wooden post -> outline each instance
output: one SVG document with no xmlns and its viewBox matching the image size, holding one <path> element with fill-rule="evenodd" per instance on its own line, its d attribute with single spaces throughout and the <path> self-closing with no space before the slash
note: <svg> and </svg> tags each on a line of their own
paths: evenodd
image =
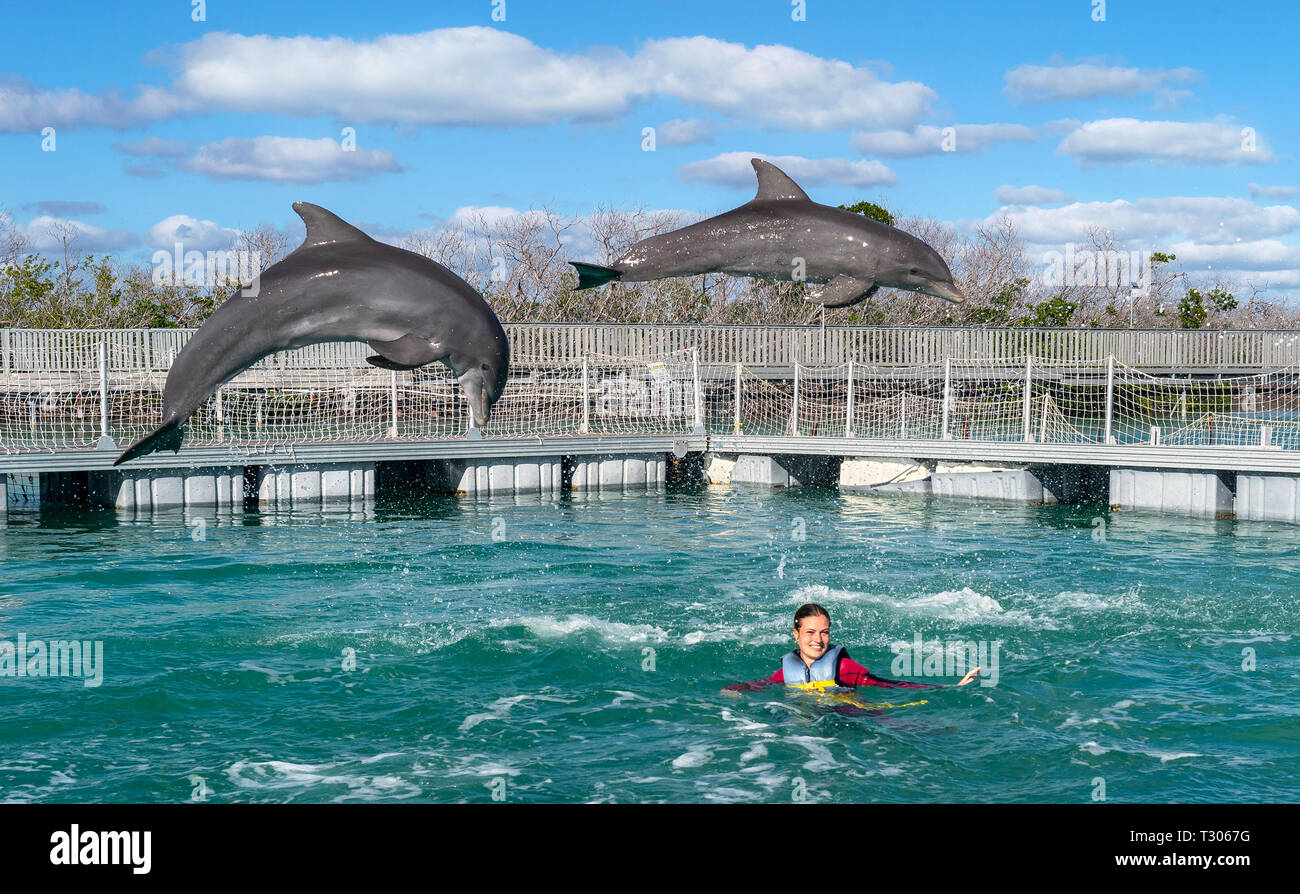
<svg viewBox="0 0 1300 894">
<path fill-rule="evenodd" d="M 789 434 L 793 436 L 798 436 L 798 417 L 799 395 L 799 364 L 797 360 L 794 363 L 794 377 L 793 400 Z"/>
</svg>

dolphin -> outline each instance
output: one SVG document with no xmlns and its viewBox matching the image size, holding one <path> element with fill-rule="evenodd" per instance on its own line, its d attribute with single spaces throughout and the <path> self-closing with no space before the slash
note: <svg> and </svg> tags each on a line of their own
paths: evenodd
<svg viewBox="0 0 1300 894">
<path fill-rule="evenodd" d="M 261 273 L 259 281 L 228 299 L 198 329 L 172 363 L 164 387 L 162 425 L 124 451 L 114 466 L 165 448 L 179 452 L 186 420 L 222 385 L 267 355 L 321 342 L 361 340 L 378 353 L 367 360 L 384 369 L 411 370 L 440 360 L 456 374 L 477 427 L 487 423 L 491 408 L 505 389 L 510 351 L 505 330 L 483 297 L 455 273 L 423 256 L 375 240 L 320 206 L 300 201 L 292 206 L 306 225 L 306 239 L 296 250 Z"/>
<path fill-rule="evenodd" d="M 610 267 L 571 261 L 579 274 L 578 290 L 594 287 L 612 280 L 637 282 L 715 272 L 782 280 L 801 280 L 824 285 L 807 295 L 806 300 L 831 308 L 851 306 L 868 298 L 882 286 L 919 292 L 959 303 L 964 299 L 945 261 L 931 246 L 903 231 L 852 212 L 813 202 L 789 176 L 766 160 L 752 158 L 759 184 L 755 198 L 742 206 L 683 228 L 637 242 Z"/>
</svg>

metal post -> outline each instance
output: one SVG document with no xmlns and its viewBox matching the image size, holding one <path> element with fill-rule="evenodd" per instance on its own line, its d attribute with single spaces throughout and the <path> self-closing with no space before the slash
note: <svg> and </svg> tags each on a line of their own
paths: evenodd
<svg viewBox="0 0 1300 894">
<path fill-rule="evenodd" d="M 847 398 L 845 428 L 845 437 L 850 438 L 854 436 L 852 427 L 853 411 L 853 362 L 851 359 L 848 363 Z"/>
<path fill-rule="evenodd" d="M 108 361 L 107 342 L 101 340 L 99 344 L 100 399 L 100 437 L 108 437 L 108 400 L 107 396 L 108 384 Z"/>
<path fill-rule="evenodd" d="M 590 416 L 589 412 L 590 408 L 589 383 L 589 358 L 587 352 L 584 351 L 582 362 L 582 420 L 580 433 L 587 434 L 590 432 Z"/>
<path fill-rule="evenodd" d="M 794 378 L 793 401 L 789 434 L 794 435 L 798 434 L 799 383 L 800 385 L 799 372 L 799 364 L 797 359 L 794 364 Z"/>
<path fill-rule="evenodd" d="M 1048 403 L 1051 396 L 1045 393 L 1043 402 L 1040 422 L 1039 439 L 1039 443 L 1046 443 L 1047 439 L 1047 429 Z"/>
<path fill-rule="evenodd" d="M 943 407 L 941 429 L 941 437 L 944 441 L 950 438 L 949 427 L 951 400 L 951 357 L 945 357 L 944 366 Z"/>
<path fill-rule="evenodd" d="M 1024 387 L 1023 406 L 1023 441 L 1032 442 L 1031 426 L 1032 378 L 1032 356 L 1028 356 L 1026 362 L 1026 371 Z"/>
<path fill-rule="evenodd" d="M 1107 361 L 1107 375 L 1104 432 L 1103 443 L 1107 445 L 1112 444 L 1113 404 L 1113 396 L 1114 374 L 1113 366 L 1114 362 L 1113 354 L 1108 354 Z"/>
<path fill-rule="evenodd" d="M 695 404 L 694 417 L 694 428 L 697 433 L 703 433 L 703 419 L 702 396 L 699 368 L 699 350 L 697 346 L 692 349 L 693 355 L 693 375 Z"/>
<path fill-rule="evenodd" d="M 737 361 L 735 369 L 734 412 L 734 426 L 733 430 L 735 434 L 741 434 L 741 373 L 742 367 L 741 363 Z"/>
<path fill-rule="evenodd" d="M 900 390 L 899 427 L 899 440 L 906 440 L 906 390 Z"/>
<path fill-rule="evenodd" d="M 399 433 L 398 422 L 398 405 L 397 370 L 390 370 L 390 438 L 397 438 Z"/>
<path fill-rule="evenodd" d="M 11 372 L 11 337 L 9 328 L 4 328 L 0 333 L 3 337 L 3 341 L 0 344 L 0 354 L 3 360 L 3 371 L 6 376 Z"/>
<path fill-rule="evenodd" d="M 224 420 L 224 411 L 223 394 L 224 388 L 218 388 L 215 401 L 215 408 L 217 427 L 217 441 L 225 441 Z"/>
</svg>

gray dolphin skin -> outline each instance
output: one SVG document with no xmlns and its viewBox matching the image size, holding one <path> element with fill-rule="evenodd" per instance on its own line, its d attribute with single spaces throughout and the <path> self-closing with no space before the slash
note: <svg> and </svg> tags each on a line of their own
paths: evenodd
<svg viewBox="0 0 1300 894">
<path fill-rule="evenodd" d="M 849 306 L 869 298 L 881 286 L 918 292 L 958 303 L 964 300 L 945 261 L 931 246 L 901 230 L 848 211 L 813 202 L 791 178 L 771 163 L 757 158 L 750 159 L 759 179 L 757 197 L 740 207 L 692 225 L 635 243 L 612 267 L 572 262 L 579 274 L 579 289 L 591 288 L 612 280 L 637 282 L 715 272 L 793 281 L 801 271 L 803 281 L 824 284 L 807 295 L 807 301 L 833 308 Z"/>
<path fill-rule="evenodd" d="M 306 225 L 306 240 L 296 250 L 261 274 L 257 289 L 245 288 L 221 305 L 188 341 L 170 368 L 164 388 L 162 426 L 121 453 L 114 466 L 163 449 L 180 450 L 185 421 L 222 385 L 265 356 L 321 342 L 362 340 L 378 353 L 367 361 L 385 369 L 410 369 L 441 361 L 456 374 L 477 426 L 485 424 L 508 379 L 509 348 L 506 333 L 490 307 L 476 290 L 452 271 L 418 254 L 378 242 L 322 207 L 301 201 L 292 206 Z"/>
</svg>

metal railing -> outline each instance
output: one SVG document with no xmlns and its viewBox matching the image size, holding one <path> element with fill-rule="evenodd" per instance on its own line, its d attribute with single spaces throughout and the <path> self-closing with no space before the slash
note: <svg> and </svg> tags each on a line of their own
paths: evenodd
<svg viewBox="0 0 1300 894">
<path fill-rule="evenodd" d="M 510 380 L 486 430 L 471 435 L 467 407 L 453 377 L 441 366 L 401 372 L 374 369 L 357 356 L 347 366 L 341 352 L 277 354 L 223 386 L 187 423 L 186 444 L 193 446 L 254 445 L 494 438 L 705 434 L 777 437 L 1165 447 L 1256 447 L 1300 452 L 1300 366 L 1245 376 L 1156 376 L 1107 356 L 1098 360 L 1061 360 L 1049 357 L 994 359 L 945 356 L 926 364 L 791 365 L 789 374 L 764 375 L 761 365 L 704 362 L 702 350 L 692 348 L 649 359 L 585 353 L 572 362 L 514 363 Z M 115 365 L 109 339 L 65 344 L 78 364 L 75 371 L 10 371 L 0 378 L 0 452 L 7 454 L 92 448 L 108 437 L 120 448 L 159 425 L 165 373 Z M 322 363 L 308 374 L 304 362 Z"/>
<path fill-rule="evenodd" d="M 748 366 L 826 366 L 850 363 L 907 366 L 937 364 L 950 357 L 990 360 L 1035 357 L 1052 360 L 1100 361 L 1108 357 L 1137 369 L 1214 373 L 1270 370 L 1300 365 L 1300 330 L 1104 330 L 690 325 L 612 324 L 508 324 L 512 362 L 523 365 L 575 363 L 586 353 L 626 357 L 657 357 L 696 347 L 702 363 L 742 363 Z M 105 330 L 46 330 L 0 329 L 0 375 L 18 372 L 73 372 L 95 369 L 99 343 L 106 343 L 111 371 L 164 371 L 195 330 L 179 329 Z M 370 350 L 360 342 L 319 344 L 278 356 L 271 362 L 282 369 L 347 369 L 361 362 Z"/>
</svg>

